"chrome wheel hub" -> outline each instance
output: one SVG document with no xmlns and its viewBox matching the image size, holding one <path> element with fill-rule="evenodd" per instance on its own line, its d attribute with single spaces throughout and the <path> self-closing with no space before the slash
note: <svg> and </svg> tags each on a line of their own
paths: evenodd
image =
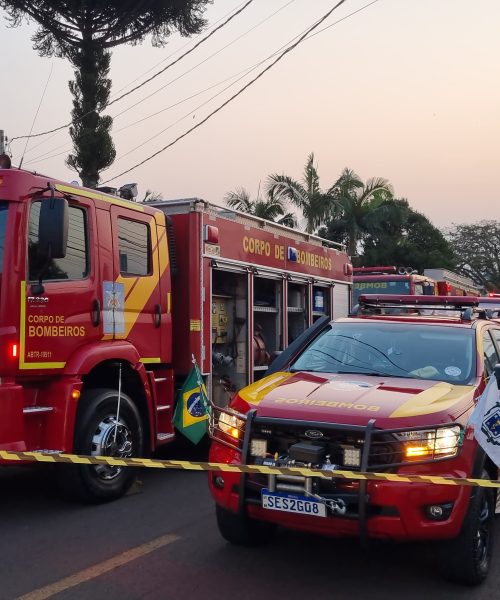
<svg viewBox="0 0 500 600">
<path fill-rule="evenodd" d="M 97 426 L 92 439 L 92 444 L 91 455 L 96 456 L 110 456 L 118 458 L 128 458 L 132 456 L 133 446 L 131 431 L 121 417 L 117 422 L 115 415 L 109 415 L 102 420 Z M 122 471 L 122 467 L 103 465 L 97 465 L 95 468 L 96 473 L 103 479 L 108 481 L 116 478 Z"/>
</svg>

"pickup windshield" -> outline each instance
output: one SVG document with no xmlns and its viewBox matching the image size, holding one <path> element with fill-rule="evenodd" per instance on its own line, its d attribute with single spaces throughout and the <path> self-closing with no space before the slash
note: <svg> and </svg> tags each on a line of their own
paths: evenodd
<svg viewBox="0 0 500 600">
<path fill-rule="evenodd" d="M 473 330 L 449 327 L 384 323 L 367 323 L 335 323 L 328 328 L 308 346 L 291 366 L 290 371 L 299 371 L 338 373 L 368 374 L 396 377 L 429 379 L 457 384 L 469 384 L 475 376 L 475 339 Z"/>
</svg>

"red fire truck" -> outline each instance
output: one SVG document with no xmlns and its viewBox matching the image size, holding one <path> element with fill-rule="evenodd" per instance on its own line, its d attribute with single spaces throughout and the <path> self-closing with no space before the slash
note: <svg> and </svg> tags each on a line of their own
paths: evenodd
<svg viewBox="0 0 500 600">
<path fill-rule="evenodd" d="M 214 402 L 224 405 L 227 389 L 236 389 L 256 380 L 265 372 L 271 352 L 282 350 L 320 315 L 337 316 L 348 313 L 352 269 L 343 246 L 196 199 L 144 204 L 13 168 L 0 169 L 0 284 L 0 449 L 18 451 L 39 450 L 125 457 L 146 455 L 175 437 L 172 421 L 176 392 L 190 371 L 193 354 L 201 369 Z M 122 495 L 132 482 L 135 469 L 68 465 L 68 471 L 57 470 L 69 492 L 92 501 L 108 500 Z"/>
<path fill-rule="evenodd" d="M 481 296 L 481 291 L 472 279 L 458 274 L 446 269 L 439 268 L 437 269 L 424 269 L 424 275 L 436 281 L 436 294 L 450 296 Z"/>
<path fill-rule="evenodd" d="M 358 302 L 359 295 L 365 293 L 388 294 L 431 295 L 435 294 L 435 283 L 433 279 L 425 275 L 419 275 L 410 267 L 382 266 L 376 266 L 372 267 L 357 267 L 353 269 L 353 287 L 352 306 L 355 306 Z"/>
</svg>

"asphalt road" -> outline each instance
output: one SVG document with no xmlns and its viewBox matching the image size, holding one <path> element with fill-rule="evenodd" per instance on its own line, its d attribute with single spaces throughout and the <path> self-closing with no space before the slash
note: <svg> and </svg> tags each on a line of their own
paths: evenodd
<svg viewBox="0 0 500 600">
<path fill-rule="evenodd" d="M 424 545 L 377 544 L 363 552 L 355 540 L 332 540 L 280 530 L 271 545 L 255 549 L 236 548 L 226 544 L 217 531 L 212 504 L 204 473 L 149 470 L 142 475 L 142 487 L 118 502 L 97 506 L 82 506 L 63 501 L 54 490 L 49 469 L 42 467 L 0 468 L 0 600 L 42 600 L 46 598 L 61 600 L 109 600 L 198 599 L 259 600 L 284 598 L 288 600 L 352 598 L 459 599 L 477 600 L 498 599 L 500 587 L 500 518 L 496 518 L 497 540 L 493 569 L 486 584 L 478 588 L 464 588 L 441 580 L 434 566 L 432 552 Z"/>
</svg>

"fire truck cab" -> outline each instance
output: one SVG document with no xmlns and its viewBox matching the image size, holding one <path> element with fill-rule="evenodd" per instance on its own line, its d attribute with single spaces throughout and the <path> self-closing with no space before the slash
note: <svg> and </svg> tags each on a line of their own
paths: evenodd
<svg viewBox="0 0 500 600">
<path fill-rule="evenodd" d="M 440 295 L 457 296 L 480 296 L 480 290 L 473 280 L 469 278 L 446 269 L 439 268 L 437 269 L 424 269 L 424 275 L 436 281 L 436 294 Z"/>
<path fill-rule="evenodd" d="M 372 267 L 355 267 L 353 270 L 353 285 L 352 306 L 358 305 L 359 294 L 392 294 L 431 295 L 435 294 L 435 283 L 433 279 L 426 275 L 420 275 L 410 267 L 382 266 L 376 266 Z"/>
<path fill-rule="evenodd" d="M 265 372 L 272 352 L 281 350 L 321 315 L 339 316 L 348 312 L 351 283 L 351 269 L 345 247 L 196 199 L 148 204 L 138 203 L 99 191 L 87 189 L 19 169 L 0 168 L 0 450 L 66 452 L 122 457 L 143 456 L 174 439 L 173 416 L 177 392 L 191 369 L 193 356 L 200 366 L 213 401 L 224 406 L 230 391 L 257 380 Z M 110 500 L 123 494 L 133 481 L 135 470 L 118 467 L 69 465 L 57 471 L 63 487 L 73 495 L 92 501 Z"/>
</svg>

